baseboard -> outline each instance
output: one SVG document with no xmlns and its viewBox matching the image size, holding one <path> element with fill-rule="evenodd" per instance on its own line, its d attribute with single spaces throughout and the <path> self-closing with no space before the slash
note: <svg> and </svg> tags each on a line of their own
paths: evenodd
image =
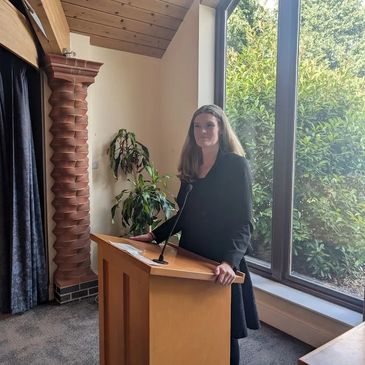
<svg viewBox="0 0 365 365">
<path fill-rule="evenodd" d="M 347 331 L 353 327 L 351 326 L 334 320 L 289 302 L 284 299 L 276 297 L 259 289 L 255 288 L 255 293 L 260 319 L 264 322 L 314 347 L 318 347 Z"/>
<path fill-rule="evenodd" d="M 362 314 L 360 313 L 317 297 L 310 294 L 252 273 L 251 276 L 253 282 L 259 314 L 262 321 L 298 339 L 315 347 L 318 347 L 356 326 L 362 322 Z"/>
</svg>

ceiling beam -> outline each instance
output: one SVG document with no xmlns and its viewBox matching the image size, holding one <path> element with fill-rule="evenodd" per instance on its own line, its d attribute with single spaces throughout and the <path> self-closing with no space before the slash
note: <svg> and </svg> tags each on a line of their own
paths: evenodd
<svg viewBox="0 0 365 365">
<path fill-rule="evenodd" d="M 70 31 L 60 0 L 23 0 L 28 12 L 29 17 L 43 49 L 45 53 L 62 54 L 64 49 L 70 49 Z M 41 27 L 37 22 L 37 17 L 40 19 Z M 38 16 L 34 17 L 34 12 Z"/>
<path fill-rule="evenodd" d="M 35 39 L 32 32 L 31 27 L 25 16 L 21 13 L 7 0 L 0 0 L 0 44 L 30 64 L 38 68 L 38 58 Z"/>
</svg>

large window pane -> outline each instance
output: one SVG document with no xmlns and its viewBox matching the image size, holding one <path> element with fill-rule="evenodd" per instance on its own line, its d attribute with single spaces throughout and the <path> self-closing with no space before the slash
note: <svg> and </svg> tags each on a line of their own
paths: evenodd
<svg viewBox="0 0 365 365">
<path fill-rule="evenodd" d="M 363 299 L 365 260 L 365 66 L 365 11 L 364 2 L 360 0 L 329 0 L 325 1 L 313 0 L 302 0 L 301 17 L 297 131 L 293 228 L 292 273 L 336 290 Z"/>
<path fill-rule="evenodd" d="M 264 1 L 242 0 L 235 9 L 228 20 L 227 29 L 227 58 L 226 81 L 226 112 L 246 152 L 246 156 L 250 162 L 253 174 L 254 182 L 253 186 L 255 227 L 253 239 L 253 251 L 249 255 L 269 265 L 271 261 L 272 192 L 272 181 L 274 134 L 275 104 L 276 45 L 277 41 L 277 1 Z"/>
</svg>

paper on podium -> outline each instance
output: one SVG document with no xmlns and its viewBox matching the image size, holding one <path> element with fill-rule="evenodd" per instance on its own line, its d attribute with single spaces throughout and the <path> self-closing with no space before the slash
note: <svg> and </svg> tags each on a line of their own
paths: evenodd
<svg viewBox="0 0 365 365">
<path fill-rule="evenodd" d="M 142 255 L 143 250 L 140 250 L 133 246 L 128 244 L 120 243 L 109 241 L 113 246 L 121 250 L 126 252 L 135 257 L 140 261 L 141 261 L 149 265 L 160 266 L 162 265 L 147 258 Z"/>
</svg>

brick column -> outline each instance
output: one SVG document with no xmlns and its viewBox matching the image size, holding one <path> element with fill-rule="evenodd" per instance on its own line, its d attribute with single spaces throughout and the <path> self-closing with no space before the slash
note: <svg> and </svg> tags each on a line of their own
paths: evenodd
<svg viewBox="0 0 365 365">
<path fill-rule="evenodd" d="M 54 246 L 56 253 L 54 260 L 57 266 L 54 276 L 55 292 L 55 297 L 58 302 L 62 303 L 97 294 L 97 279 L 90 267 L 90 231 L 88 157 L 87 104 L 86 100 L 88 86 L 92 84 L 102 64 L 83 60 L 56 55 L 45 55 L 46 64 L 45 68 L 52 93 L 49 99 L 52 109 L 50 113 L 52 124 L 50 130 L 53 136 L 51 144 L 53 154 L 51 159 L 54 168 L 51 174 L 54 180 L 52 188 L 54 195 L 53 205 L 55 209 L 55 213 L 53 217 L 55 224 L 54 232 L 56 239 Z"/>
</svg>

